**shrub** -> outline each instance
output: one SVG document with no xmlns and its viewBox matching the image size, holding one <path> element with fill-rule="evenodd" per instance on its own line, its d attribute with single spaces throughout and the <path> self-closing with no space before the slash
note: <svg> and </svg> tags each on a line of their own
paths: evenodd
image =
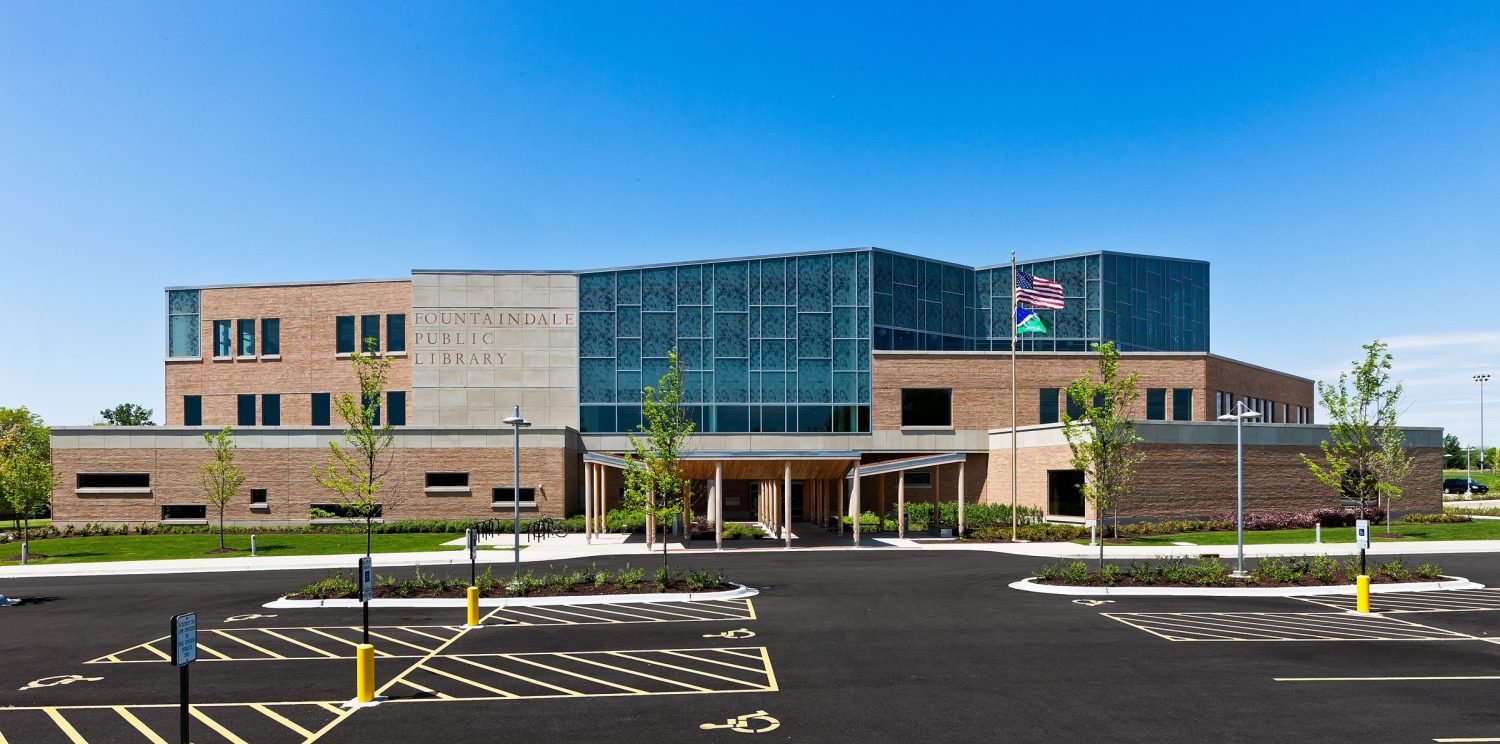
<svg viewBox="0 0 1500 744">
<path fill-rule="evenodd" d="M 640 585 L 644 578 L 645 573 L 645 569 L 641 568 L 634 568 L 628 564 L 616 573 L 615 582 L 619 587 L 628 591 L 632 591 Z"/>
<path fill-rule="evenodd" d="M 653 581 L 660 590 L 664 591 L 671 587 L 680 575 L 680 571 L 668 565 L 657 567 L 653 573 Z"/>
<path fill-rule="evenodd" d="M 359 588 L 353 581 L 344 577 L 342 573 L 335 572 L 323 579 L 306 585 L 292 593 L 310 598 L 323 599 L 346 598 L 357 596 Z"/>
<path fill-rule="evenodd" d="M 1399 520 L 1400 523 L 1409 524 L 1437 524 L 1466 523 L 1474 521 L 1470 514 L 1452 513 L 1444 513 L 1430 514 L 1414 513 L 1406 515 Z"/>
<path fill-rule="evenodd" d="M 1429 562 L 1424 562 L 1415 568 L 1416 575 L 1421 578 L 1431 580 L 1436 580 L 1442 578 L 1442 570 L 1439 565 Z"/>
<path fill-rule="evenodd" d="M 1188 568 L 1193 583 L 1205 586 L 1217 586 L 1225 584 L 1230 570 L 1226 565 L 1217 559 L 1204 557 Z"/>
<path fill-rule="evenodd" d="M 691 569 L 686 576 L 686 582 L 692 591 L 705 591 L 719 588 L 724 582 L 725 575 L 722 570 L 712 571 L 701 569 Z"/>
<path fill-rule="evenodd" d="M 1126 575 L 1138 582 L 1147 585 L 1155 584 L 1159 580 L 1161 572 L 1159 568 L 1148 561 L 1144 562 L 1140 562 L 1132 560 L 1126 572 Z"/>
<path fill-rule="evenodd" d="M 1295 583 L 1306 572 L 1293 562 L 1273 557 L 1266 557 L 1258 560 L 1251 573 L 1252 579 L 1258 583 Z"/>
<path fill-rule="evenodd" d="M 1077 584 L 1084 583 L 1088 580 L 1090 573 L 1086 563 L 1080 560 L 1073 560 L 1062 572 L 1062 577 L 1068 584 Z"/>
<path fill-rule="evenodd" d="M 1375 567 L 1375 574 L 1384 575 L 1396 581 L 1403 581 L 1410 577 L 1411 573 L 1402 560 L 1397 559 L 1387 562 L 1377 563 Z"/>
<path fill-rule="evenodd" d="M 1101 568 L 1098 574 L 1099 579 L 1107 586 L 1112 586 L 1118 583 L 1122 571 L 1118 565 L 1105 563 Z"/>
<path fill-rule="evenodd" d="M 724 539 L 753 539 L 763 537 L 766 535 L 765 531 L 758 526 L 734 522 L 726 522 L 723 527 Z"/>
<path fill-rule="evenodd" d="M 1321 583 L 1330 584 L 1335 583 L 1339 580 L 1340 570 L 1338 561 L 1326 555 L 1318 555 L 1309 559 L 1308 573 Z"/>
<path fill-rule="evenodd" d="M 1088 536 L 1088 530 L 1077 525 L 1049 523 L 1039 523 L 1021 526 L 1016 532 L 1019 539 L 1037 542 L 1057 542 L 1078 539 Z M 1008 527 L 1004 531 L 1008 539 Z"/>
<path fill-rule="evenodd" d="M 1056 564 L 1048 563 L 1033 571 L 1032 576 L 1041 581 L 1050 581 L 1055 580 L 1060 577 L 1060 572 Z"/>
</svg>

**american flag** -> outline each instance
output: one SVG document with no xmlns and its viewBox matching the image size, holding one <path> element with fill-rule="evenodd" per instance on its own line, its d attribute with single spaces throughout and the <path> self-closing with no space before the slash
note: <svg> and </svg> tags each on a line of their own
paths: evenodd
<svg viewBox="0 0 1500 744">
<path fill-rule="evenodd" d="M 1035 277 L 1023 271 L 1017 271 L 1015 298 L 1018 302 L 1026 302 L 1037 308 L 1062 309 L 1064 305 L 1062 285 L 1052 281 Z"/>
</svg>

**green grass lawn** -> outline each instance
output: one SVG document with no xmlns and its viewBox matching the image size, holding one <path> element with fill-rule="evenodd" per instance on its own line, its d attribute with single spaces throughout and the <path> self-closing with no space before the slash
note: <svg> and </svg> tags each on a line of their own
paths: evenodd
<svg viewBox="0 0 1500 744">
<path fill-rule="evenodd" d="M 1402 538 L 1381 538 L 1385 531 L 1383 523 L 1373 526 L 1372 541 L 1391 543 L 1426 541 L 1500 539 L 1500 520 L 1477 520 L 1471 523 L 1445 524 L 1394 524 L 1392 532 L 1406 536 Z M 1180 542 L 1198 545 L 1235 545 L 1237 534 L 1233 531 L 1199 532 L 1136 537 L 1128 544 L 1151 546 L 1170 546 Z M 1313 543 L 1315 531 L 1311 529 L 1285 530 L 1245 531 L 1245 544 Z M 1323 543 L 1354 543 L 1354 527 L 1341 528 L 1327 528 L 1322 530 Z M 1081 544 L 1088 544 L 1087 539 L 1073 542 Z"/>
<path fill-rule="evenodd" d="M 1495 494 L 1500 487 L 1500 476 L 1493 471 L 1488 471 L 1481 473 L 1476 470 L 1472 474 L 1473 481 L 1486 485 L 1491 491 L 1491 494 Z M 1463 478 L 1470 472 L 1463 470 L 1445 470 L 1443 476 L 1445 479 L 1450 478 Z"/>
<path fill-rule="evenodd" d="M 0 530 L 12 531 L 19 530 L 22 526 L 20 520 L 0 520 Z M 31 528 L 38 528 L 45 527 L 50 525 L 50 519 L 33 519 L 28 522 L 27 526 Z"/>
<path fill-rule="evenodd" d="M 78 537 L 31 540 L 31 553 L 45 555 L 46 559 L 32 559 L 34 563 L 63 563 L 249 556 L 249 536 L 241 534 L 225 535 L 226 546 L 243 552 L 216 554 L 207 553 L 219 547 L 218 534 L 178 534 Z M 265 534 L 257 536 L 257 555 L 264 556 L 326 555 L 363 553 L 366 548 L 364 534 Z M 448 550 L 462 551 L 462 548 L 445 548 L 441 544 L 463 536 L 447 533 L 404 533 L 400 534 L 374 534 L 372 543 L 374 552 L 385 553 Z M 22 543 L 12 542 L 0 546 L 0 565 L 17 565 Z"/>
</svg>

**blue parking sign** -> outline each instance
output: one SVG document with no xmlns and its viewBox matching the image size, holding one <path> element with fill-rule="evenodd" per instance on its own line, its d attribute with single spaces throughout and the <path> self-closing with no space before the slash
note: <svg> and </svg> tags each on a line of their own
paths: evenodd
<svg viewBox="0 0 1500 744">
<path fill-rule="evenodd" d="M 172 620 L 173 655 L 172 662 L 174 666 L 183 666 L 196 660 L 197 656 L 196 631 L 196 612 L 190 612 L 174 616 Z"/>
</svg>

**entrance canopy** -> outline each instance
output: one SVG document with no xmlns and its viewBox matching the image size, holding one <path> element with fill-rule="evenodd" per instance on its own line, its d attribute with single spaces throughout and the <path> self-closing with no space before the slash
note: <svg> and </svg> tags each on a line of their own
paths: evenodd
<svg viewBox="0 0 1500 744">
<path fill-rule="evenodd" d="M 841 479 L 860 462 L 861 453 L 854 451 L 693 451 L 682 453 L 680 460 L 683 477 L 695 480 L 711 480 L 717 476 L 732 480 L 768 480 L 785 478 L 790 466 L 790 477 L 795 480 Z M 626 466 L 625 458 L 609 454 L 589 452 L 583 455 L 584 463 L 595 463 L 621 469 Z"/>
</svg>

